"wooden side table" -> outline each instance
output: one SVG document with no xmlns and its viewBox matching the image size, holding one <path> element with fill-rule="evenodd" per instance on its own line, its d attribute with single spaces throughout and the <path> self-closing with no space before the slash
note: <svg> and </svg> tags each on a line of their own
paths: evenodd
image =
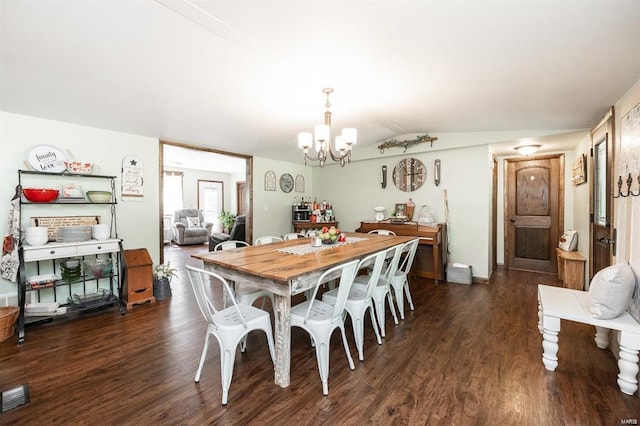
<svg viewBox="0 0 640 426">
<path fill-rule="evenodd" d="M 584 274 L 586 261 L 587 259 L 580 253 L 576 251 L 566 251 L 556 247 L 558 271 L 558 279 L 563 282 L 563 287 L 578 290 L 584 290 Z"/>
</svg>

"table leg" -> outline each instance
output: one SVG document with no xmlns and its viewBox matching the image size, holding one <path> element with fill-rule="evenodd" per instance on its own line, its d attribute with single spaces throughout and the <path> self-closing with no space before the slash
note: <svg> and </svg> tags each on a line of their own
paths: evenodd
<svg viewBox="0 0 640 426">
<path fill-rule="evenodd" d="M 291 295 L 286 296 L 275 294 L 275 305 L 274 309 L 275 325 L 275 337 L 274 341 L 275 347 L 275 383 L 283 388 L 289 386 L 290 382 L 290 356 L 291 334 L 291 320 L 290 316 L 291 300 Z"/>
<path fill-rule="evenodd" d="M 560 319 L 558 318 L 543 316 L 543 343 L 542 341 L 543 351 L 542 361 L 547 370 L 554 371 L 558 364 L 557 351 L 558 353 L 558 334 L 560 330 Z"/>
</svg>

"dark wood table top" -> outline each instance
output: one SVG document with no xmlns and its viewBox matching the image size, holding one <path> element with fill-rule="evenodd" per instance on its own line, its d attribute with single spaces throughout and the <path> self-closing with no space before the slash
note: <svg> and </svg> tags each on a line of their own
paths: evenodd
<svg viewBox="0 0 640 426">
<path fill-rule="evenodd" d="M 302 245 L 310 245 L 310 239 L 305 238 L 274 243 L 213 252 L 194 254 L 193 257 L 207 263 L 213 264 L 237 271 L 283 283 L 287 283 L 296 278 L 352 260 L 361 258 L 369 254 L 395 246 L 409 241 L 415 237 L 392 236 L 355 233 L 346 233 L 347 237 L 356 237 L 365 238 L 365 240 L 337 246 L 314 253 L 300 255 L 280 252 L 280 248 Z"/>
</svg>

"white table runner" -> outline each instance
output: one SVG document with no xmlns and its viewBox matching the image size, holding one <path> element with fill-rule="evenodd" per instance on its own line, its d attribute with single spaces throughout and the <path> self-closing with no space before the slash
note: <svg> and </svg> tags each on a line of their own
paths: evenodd
<svg viewBox="0 0 640 426">
<path fill-rule="evenodd" d="M 324 244 L 319 247 L 313 247 L 310 243 L 310 239 L 306 240 L 307 242 L 299 245 L 282 248 L 275 250 L 280 252 L 297 255 L 302 255 L 315 253 L 319 252 L 323 250 L 331 249 L 337 247 L 348 244 L 356 243 L 360 241 L 367 240 L 367 238 L 357 237 L 346 237 L 346 242 L 337 242 L 334 244 Z"/>
</svg>

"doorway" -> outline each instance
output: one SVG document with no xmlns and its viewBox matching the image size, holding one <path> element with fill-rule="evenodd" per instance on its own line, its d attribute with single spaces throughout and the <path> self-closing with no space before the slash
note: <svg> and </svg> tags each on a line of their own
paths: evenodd
<svg viewBox="0 0 640 426">
<path fill-rule="evenodd" d="M 163 233 L 162 225 L 164 216 L 169 213 L 165 211 L 164 187 L 163 178 L 167 169 L 178 169 L 184 171 L 183 208 L 196 208 L 207 211 L 209 215 L 217 216 L 209 211 L 224 208 L 233 211 L 235 206 L 243 205 L 246 210 L 246 232 L 247 238 L 252 238 L 252 174 L 253 160 L 251 156 L 212 149 L 192 145 L 160 140 L 159 175 L 159 212 L 161 220 L 160 232 Z M 235 199 L 236 191 L 228 190 L 235 186 L 237 182 L 246 182 L 242 200 Z M 160 250 L 160 263 L 164 262 L 165 255 L 164 250 L 170 248 L 162 244 Z M 217 223 L 219 219 L 215 216 L 213 223 Z M 224 203 L 225 195 L 227 199 Z M 160 241 L 164 242 L 164 237 Z"/>
<path fill-rule="evenodd" d="M 558 244 L 559 236 L 564 226 L 564 155 L 555 155 L 505 160 L 505 258 L 507 268 L 549 273 L 557 273 L 557 262 L 555 249 Z"/>
<path fill-rule="evenodd" d="M 589 281 L 600 270 L 610 265 L 614 255 L 615 245 L 615 235 L 611 225 L 613 216 L 611 194 L 613 154 L 613 124 L 614 116 L 612 107 L 596 127 L 591 131 L 591 155 L 590 168 L 591 172 L 590 187 L 590 254 Z"/>
</svg>

